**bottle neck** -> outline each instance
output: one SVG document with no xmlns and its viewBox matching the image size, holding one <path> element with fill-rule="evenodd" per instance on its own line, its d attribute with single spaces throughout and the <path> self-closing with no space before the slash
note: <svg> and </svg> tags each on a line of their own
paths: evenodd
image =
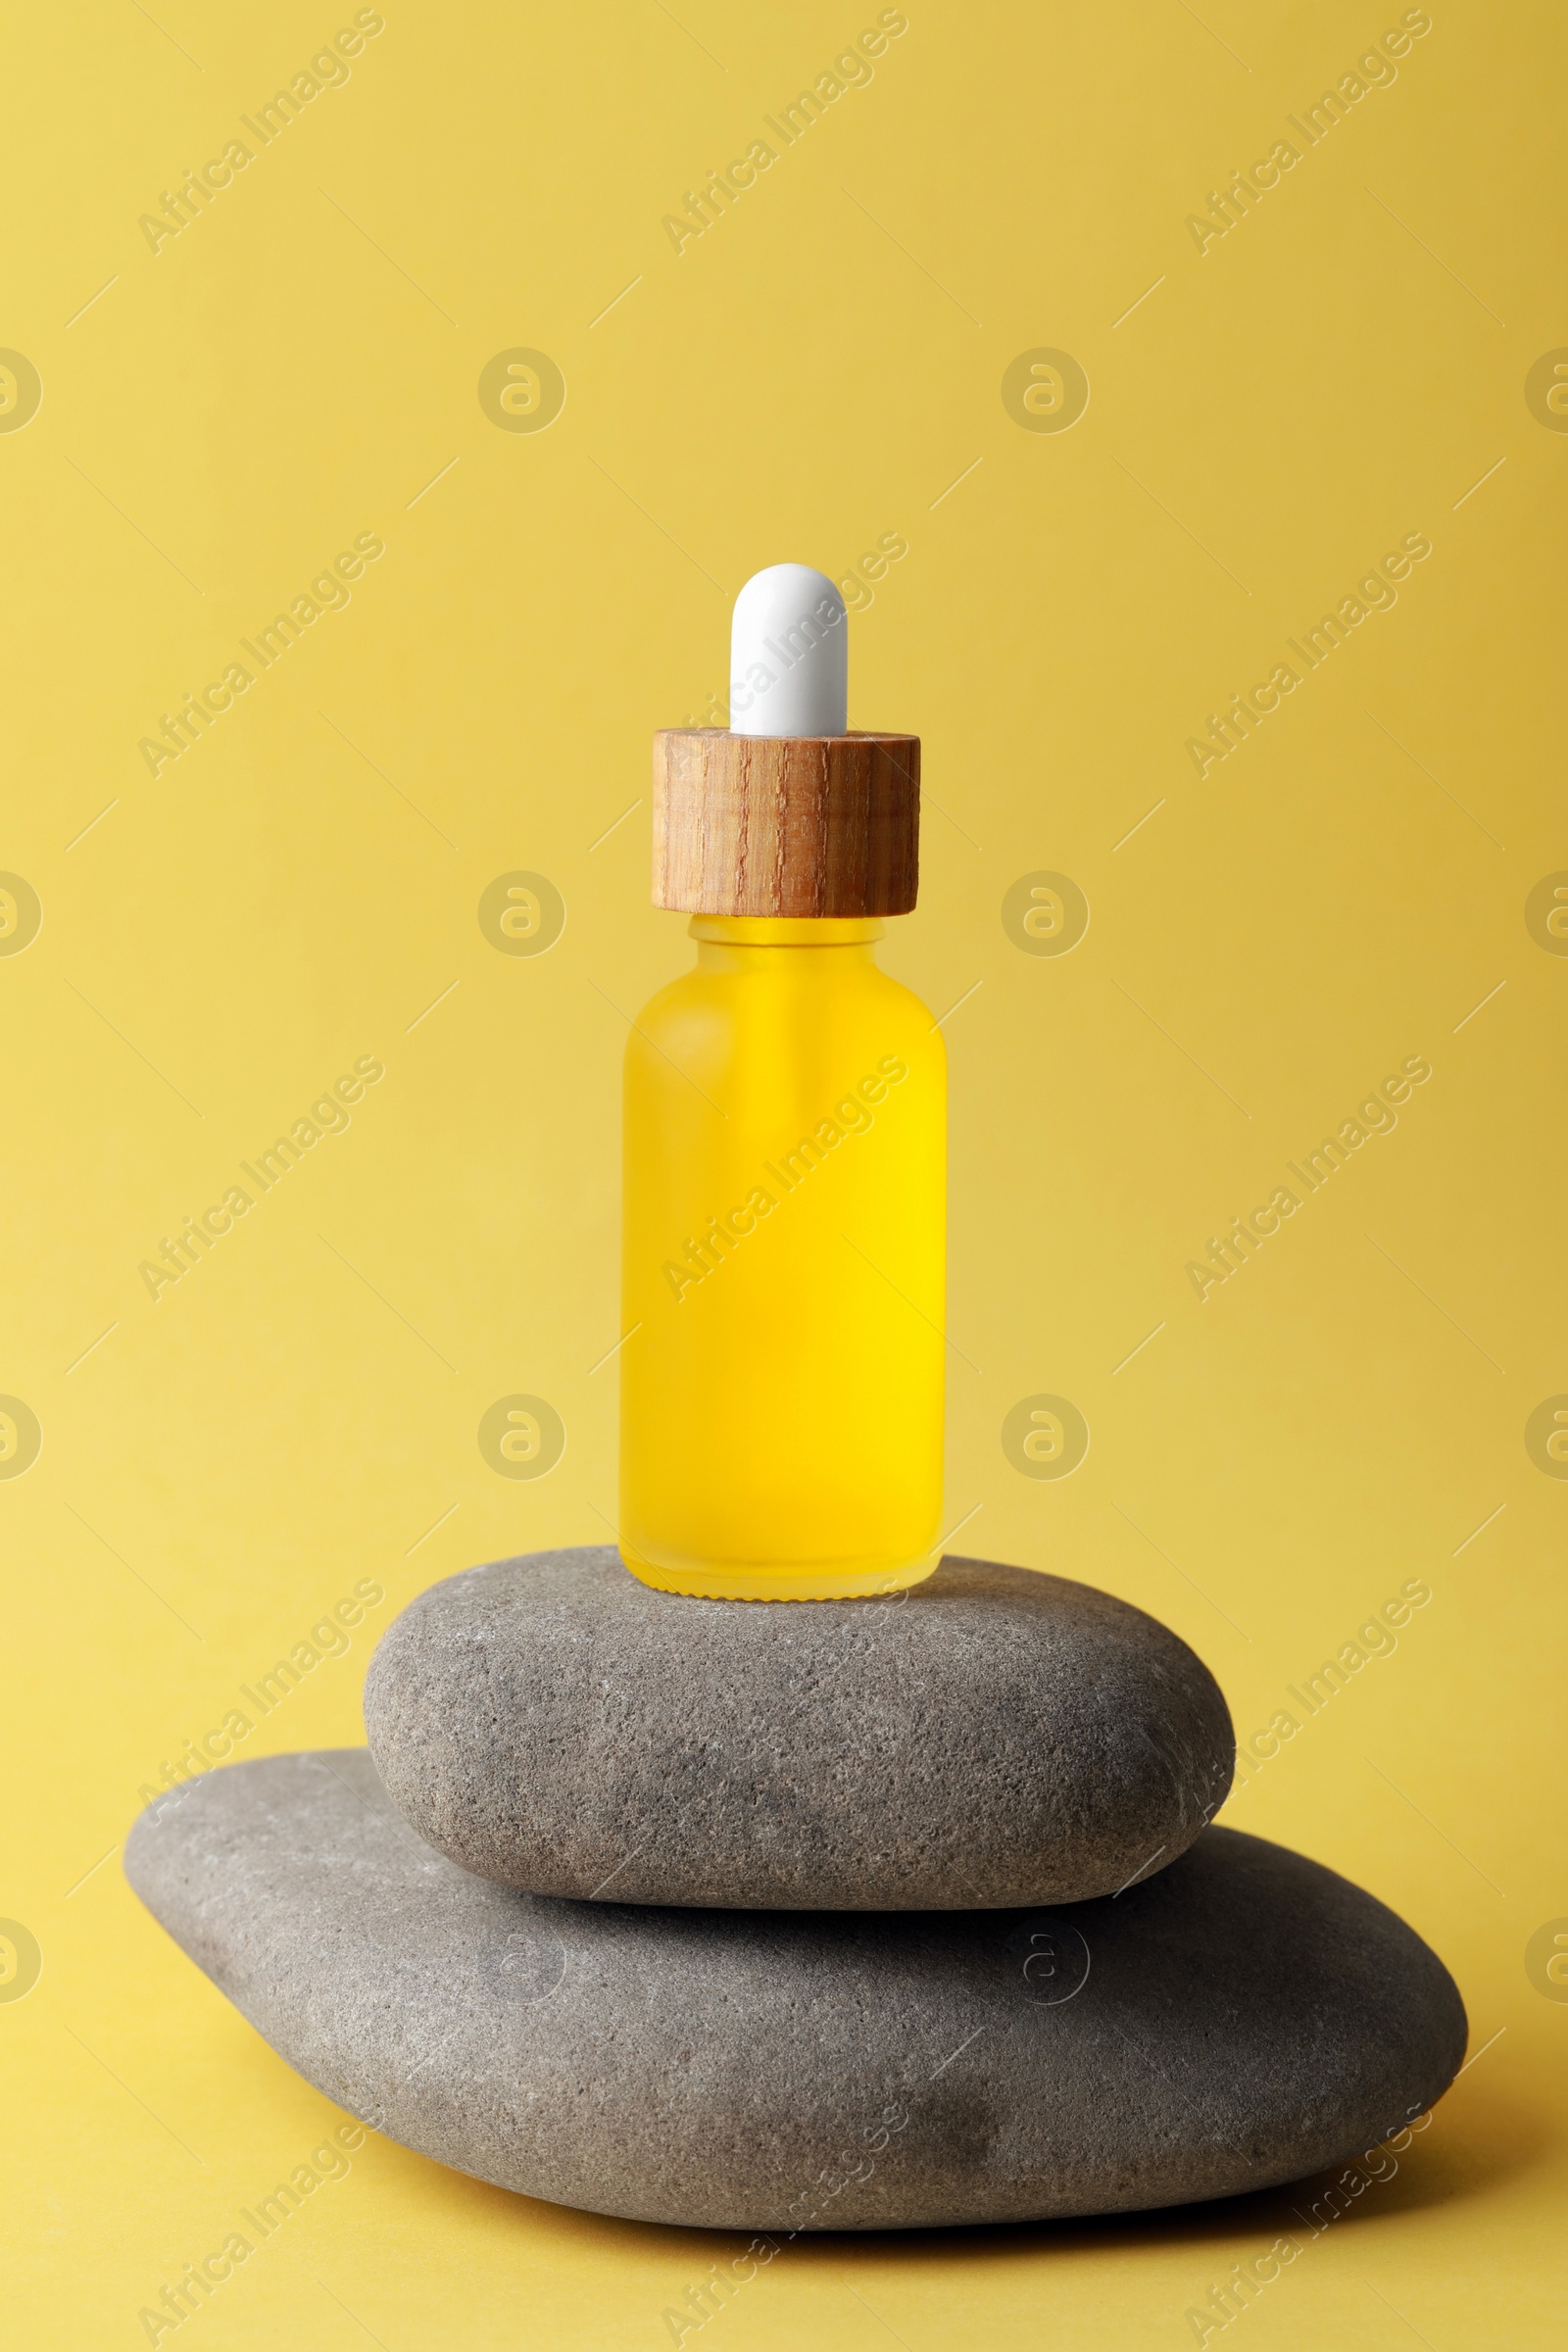
<svg viewBox="0 0 1568 2352">
<path fill-rule="evenodd" d="M 829 918 L 740 917 L 700 914 L 690 919 L 689 934 L 698 944 L 698 969 L 731 970 L 770 966 L 782 951 L 808 952 L 838 951 L 841 956 L 858 962 L 871 961 L 874 943 L 884 935 L 885 923 L 878 917 Z"/>
</svg>

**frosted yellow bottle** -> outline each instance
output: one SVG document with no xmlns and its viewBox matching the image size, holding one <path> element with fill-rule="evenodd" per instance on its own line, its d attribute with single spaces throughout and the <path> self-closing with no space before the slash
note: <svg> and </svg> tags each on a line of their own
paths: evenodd
<svg viewBox="0 0 1568 2352">
<path fill-rule="evenodd" d="M 690 912 L 697 967 L 658 994 L 633 1026 L 625 1060 L 619 1539 L 624 1564 L 644 1582 L 673 1592 L 748 1600 L 830 1598 L 898 1589 L 931 1573 L 940 1530 L 945 1339 L 945 1058 L 941 1036 L 924 1004 L 876 966 L 883 918 L 913 906 L 917 864 L 919 742 L 910 736 L 850 735 L 844 725 L 847 615 L 828 580 L 801 565 L 759 573 L 736 604 L 731 730 L 670 730 L 655 746 L 655 903 Z"/>
</svg>

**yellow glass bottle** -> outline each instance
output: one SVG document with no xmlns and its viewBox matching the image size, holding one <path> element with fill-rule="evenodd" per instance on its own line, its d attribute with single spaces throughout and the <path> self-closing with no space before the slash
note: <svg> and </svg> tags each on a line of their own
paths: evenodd
<svg viewBox="0 0 1568 2352">
<path fill-rule="evenodd" d="M 875 963 L 884 918 L 913 907 L 917 865 L 919 741 L 850 733 L 844 723 L 844 608 L 828 580 L 801 565 L 757 574 L 737 602 L 731 697 L 736 730 L 669 730 L 655 741 L 655 903 L 691 913 L 697 967 L 660 992 L 635 1022 L 625 1056 L 619 1544 L 623 1561 L 643 1582 L 670 1592 L 745 1600 L 824 1599 L 894 1590 L 931 1574 L 940 1533 L 944 1384 L 946 1068 L 942 1037 L 927 1007 Z"/>
<path fill-rule="evenodd" d="M 730 1598 L 823 1598 L 890 1590 L 930 1574 L 940 1528 L 944 1375 L 945 1057 L 941 1034 L 921 1002 L 875 965 L 881 920 L 696 917 L 697 968 L 656 996 L 627 1040 L 624 1143 L 621 1553 L 632 1573 L 660 1589 Z"/>
</svg>

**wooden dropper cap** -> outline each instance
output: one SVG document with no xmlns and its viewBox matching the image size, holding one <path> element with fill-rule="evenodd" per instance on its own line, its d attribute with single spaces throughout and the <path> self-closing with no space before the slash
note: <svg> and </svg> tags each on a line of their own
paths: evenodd
<svg viewBox="0 0 1568 2352">
<path fill-rule="evenodd" d="M 731 644 L 732 729 L 676 729 L 655 736 L 653 898 L 663 908 L 715 915 L 793 918 L 857 918 L 906 913 L 914 906 L 917 887 L 920 744 L 910 735 L 852 733 L 847 728 L 848 614 L 832 580 L 807 564 L 771 565 L 747 581 L 735 603 Z"/>
<path fill-rule="evenodd" d="M 653 900 L 666 909 L 734 916 L 864 917 L 907 913 L 917 902 L 920 742 L 914 735 L 885 734 L 769 737 L 710 729 L 669 729 L 654 737 Z"/>
</svg>

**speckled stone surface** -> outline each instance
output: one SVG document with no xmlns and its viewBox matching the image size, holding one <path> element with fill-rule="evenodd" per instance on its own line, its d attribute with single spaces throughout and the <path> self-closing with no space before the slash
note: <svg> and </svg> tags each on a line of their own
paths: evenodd
<svg viewBox="0 0 1568 2352">
<path fill-rule="evenodd" d="M 779 1915 L 580 1903 L 519 1894 L 466 1873 L 421 1843 L 399 1818 L 362 1749 L 261 1760 L 217 1770 L 143 1815 L 126 1842 L 125 1871 L 143 1902 L 284 2058 L 336 2101 L 412 2148 L 502 2186 L 562 2203 L 643 2220 L 774 2231 L 959 2224 L 1127 2211 L 1263 2188 L 1360 2153 L 1436 2099 L 1459 2065 L 1467 2026 L 1455 1985 L 1432 1951 L 1382 1904 L 1314 1863 L 1250 1837 L 1209 1828 L 1178 1862 L 1120 1896 L 1052 1912 Z"/>
<path fill-rule="evenodd" d="M 364 1706 L 371 1754 L 399 1809 L 424 1838 L 468 1869 L 518 1888 L 584 1899 L 766 1909 L 976 1908 L 1092 1898 L 1175 1860 L 1227 1793 L 1235 1760 L 1231 1719 L 1213 1677 L 1179 1638 L 1143 1612 L 1086 1585 L 984 1560 L 947 1559 L 927 1582 L 882 1599 L 780 1605 L 686 1598 L 648 1590 L 604 1546 L 539 1553 L 472 1569 L 427 1590 L 386 1631 L 369 1665 Z"/>
</svg>

